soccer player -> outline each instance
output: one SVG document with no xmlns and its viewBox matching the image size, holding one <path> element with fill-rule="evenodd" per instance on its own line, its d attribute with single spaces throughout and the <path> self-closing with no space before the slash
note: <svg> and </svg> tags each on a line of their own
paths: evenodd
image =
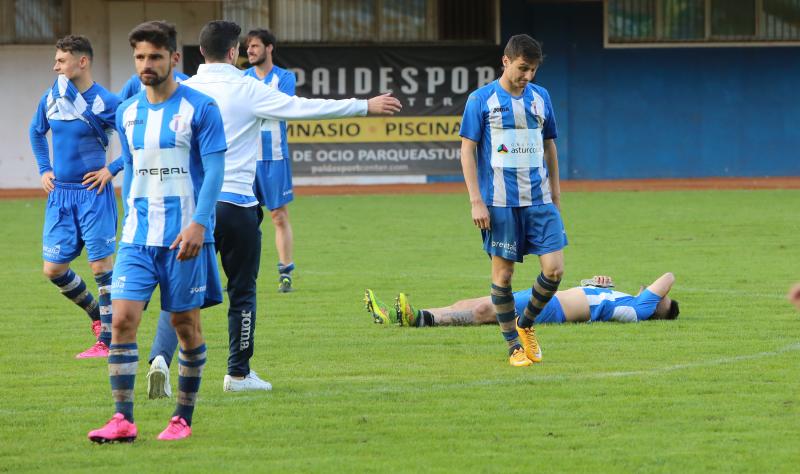
<svg viewBox="0 0 800 474">
<path fill-rule="evenodd" d="M 235 23 L 227 21 L 211 21 L 203 28 L 200 35 L 200 48 L 207 64 L 200 65 L 196 75 L 182 83 L 214 98 L 219 105 L 227 140 L 224 183 L 216 207 L 217 222 L 214 232 L 215 241 L 228 282 L 227 287 L 230 305 L 228 313 L 229 345 L 228 371 L 223 381 L 224 391 L 271 390 L 271 384 L 261 379 L 249 366 L 253 354 L 256 325 L 256 284 L 261 252 L 261 232 L 259 226 L 263 215 L 253 191 L 262 120 L 319 119 L 376 114 L 391 114 L 400 110 L 400 102 L 394 97 L 383 95 L 366 100 L 332 100 L 299 98 L 285 94 L 246 75 L 234 66 L 238 58 L 240 27 Z M 167 359 L 175 349 L 174 332 L 166 326 L 163 315 L 153 346 L 151 369 L 148 375 L 148 392 L 151 399 L 169 395 L 168 384 L 169 376 Z"/>
<path fill-rule="evenodd" d="M 535 319 L 536 324 L 576 322 L 634 322 L 661 319 L 677 319 L 679 312 L 678 302 L 668 296 L 675 279 L 673 273 L 665 273 L 646 288 L 642 287 L 636 296 L 613 290 L 613 280 L 607 276 L 598 276 L 582 281 L 580 286 L 557 292 Z M 416 327 L 470 325 L 492 324 L 497 323 L 495 308 L 489 297 L 484 297 L 462 300 L 445 307 L 415 310 L 404 292 L 396 298 L 394 308 L 390 309 L 379 300 L 371 290 L 366 289 L 365 303 L 375 322 L 384 324 L 395 323 L 405 326 Z M 516 313 L 523 312 L 531 296 L 531 289 L 513 292 Z"/>
<path fill-rule="evenodd" d="M 512 366 L 527 366 L 542 360 L 541 351 L 532 326 L 539 314 L 558 289 L 563 272 L 564 262 L 562 249 L 568 244 L 560 213 L 560 193 L 556 144 L 556 123 L 549 95 L 545 89 L 531 83 L 543 57 L 539 42 L 526 35 L 515 35 L 507 42 L 502 59 L 504 70 L 500 78 L 477 90 L 469 96 L 463 116 L 460 134 L 462 138 L 461 162 L 471 205 L 472 221 L 482 232 L 484 248 L 491 258 L 492 277 L 491 296 L 502 334 L 508 345 L 509 361 Z M 541 267 L 541 272 L 533 285 L 531 298 L 523 312 L 516 317 L 512 289 L 512 278 L 515 262 L 522 262 L 524 255 L 537 254 Z"/>
<path fill-rule="evenodd" d="M 92 80 L 93 49 L 87 37 L 69 35 L 57 40 L 54 70 L 59 76 L 40 101 L 29 129 L 30 141 L 38 166 L 43 188 L 48 195 L 43 232 L 43 271 L 45 276 L 60 289 L 61 293 L 80 307 L 89 315 L 96 342 L 88 349 L 78 354 L 77 358 L 107 357 L 111 334 L 111 310 L 110 289 L 116 240 L 117 209 L 111 180 L 122 164 L 119 160 L 106 167 L 106 148 L 114 127 L 114 117 L 120 99 Z M 84 246 L 98 290 L 98 299 L 94 297 L 83 280 L 70 268 L 70 264 L 81 252 Z M 53 153 L 52 164 L 46 135 L 48 131 L 52 131 Z"/>
<path fill-rule="evenodd" d="M 158 20 L 139 24 L 129 33 L 129 42 L 133 49 L 136 70 L 146 89 L 124 102 L 117 111 L 116 124 L 120 137 L 125 168 L 123 191 L 125 214 L 112 287 L 114 314 L 109 360 L 109 372 L 116 413 L 106 425 L 88 433 L 89 439 L 99 443 L 134 440 L 138 433 L 134 420 L 133 397 L 138 360 L 137 331 L 143 311 L 157 284 L 160 288 L 161 308 L 171 313 L 171 321 L 180 342 L 177 406 L 167 428 L 157 436 L 159 440 L 177 440 L 190 436 L 193 411 L 206 359 L 206 348 L 201 329 L 200 308 L 220 303 L 222 295 L 213 242 L 214 206 L 221 190 L 224 171 L 225 135 L 219 109 L 215 101 L 204 94 L 175 82 L 172 72 L 177 60 L 176 32 L 173 25 Z"/>
<path fill-rule="evenodd" d="M 277 291 L 285 293 L 292 291 L 292 271 L 296 268 L 293 259 L 293 235 L 287 207 L 294 198 L 291 173 L 291 162 L 288 150 L 286 121 L 263 120 L 261 130 L 262 152 L 257 163 L 255 185 L 254 189 L 260 205 L 269 209 L 275 232 L 275 241 L 278 257 L 277 265 L 279 286 Z M 249 32 L 246 41 L 248 60 L 252 66 L 245 73 L 290 96 L 295 96 L 295 75 L 291 72 L 273 64 L 273 55 L 276 45 L 276 37 L 267 29 L 254 29 Z"/>
</svg>

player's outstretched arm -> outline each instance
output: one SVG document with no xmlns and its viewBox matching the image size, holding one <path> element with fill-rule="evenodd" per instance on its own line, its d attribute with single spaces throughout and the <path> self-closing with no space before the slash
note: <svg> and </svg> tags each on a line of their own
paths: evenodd
<svg viewBox="0 0 800 474">
<path fill-rule="evenodd" d="M 313 99 L 291 96 L 275 89 L 249 76 L 244 86 L 249 88 L 247 94 L 250 100 L 249 104 L 253 115 L 262 119 L 275 120 L 331 119 L 366 115 L 368 111 L 368 100 L 346 99 L 339 100 L 327 99 Z"/>
<path fill-rule="evenodd" d="M 386 93 L 372 98 L 367 101 L 368 105 L 368 115 L 393 115 L 401 110 L 402 106 L 399 100 L 391 95 L 391 93 Z"/>
</svg>

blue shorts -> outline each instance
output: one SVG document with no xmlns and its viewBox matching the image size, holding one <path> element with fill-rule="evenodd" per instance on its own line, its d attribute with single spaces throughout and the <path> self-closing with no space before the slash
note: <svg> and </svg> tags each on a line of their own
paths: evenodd
<svg viewBox="0 0 800 474">
<path fill-rule="evenodd" d="M 222 290 L 215 252 L 214 243 L 205 243 L 197 257 L 188 260 L 178 261 L 176 257 L 178 249 L 171 250 L 166 247 L 161 247 L 124 244 L 120 246 L 113 272 L 111 296 L 112 300 L 149 301 L 157 284 L 161 293 L 161 309 L 170 312 L 180 312 L 212 306 L 222 302 Z"/>
<path fill-rule="evenodd" d="M 488 207 L 490 218 L 490 229 L 482 231 L 484 250 L 491 256 L 498 256 L 511 261 L 522 262 L 524 256 L 529 254 L 542 255 L 563 249 L 567 244 L 567 238 L 558 208 L 553 204 L 544 204 L 522 207 Z"/>
<path fill-rule="evenodd" d="M 87 255 L 90 262 L 101 260 L 113 254 L 116 248 L 117 208 L 113 186 L 109 182 L 102 194 L 97 194 L 97 189 L 87 190 L 87 186 L 77 183 L 67 183 L 54 181 L 55 188 L 49 193 L 46 207 L 42 238 L 42 256 L 45 261 L 55 263 L 69 263 L 79 256 L 84 246 L 87 250 Z"/>
<path fill-rule="evenodd" d="M 560 324 L 566 322 L 566 318 L 561 305 L 556 296 L 553 296 L 551 300 L 547 303 L 535 320 L 535 324 Z M 513 293 L 516 311 L 517 315 L 522 315 L 531 297 L 532 289 L 528 288 L 527 290 L 518 291 Z"/>
<path fill-rule="evenodd" d="M 285 158 L 280 160 L 260 160 L 256 162 L 256 175 L 254 185 L 254 193 L 261 205 L 266 207 L 271 211 L 284 206 L 294 199 L 293 190 L 290 160 Z"/>
</svg>

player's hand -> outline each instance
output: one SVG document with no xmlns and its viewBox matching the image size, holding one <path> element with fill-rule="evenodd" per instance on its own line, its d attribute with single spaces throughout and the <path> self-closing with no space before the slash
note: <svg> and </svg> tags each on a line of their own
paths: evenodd
<svg viewBox="0 0 800 474">
<path fill-rule="evenodd" d="M 796 284 L 792 286 L 787 294 L 787 299 L 795 306 L 800 310 L 800 283 L 796 283 Z"/>
<path fill-rule="evenodd" d="M 179 247 L 179 251 L 176 257 L 177 260 L 187 260 L 196 257 L 199 253 L 204 243 L 205 227 L 193 221 L 187 227 L 183 229 L 170 246 L 171 250 Z"/>
<path fill-rule="evenodd" d="M 97 194 L 102 194 L 106 187 L 107 183 L 111 181 L 114 177 L 106 166 L 96 171 L 89 172 L 84 175 L 82 184 L 87 185 L 91 184 L 86 190 L 91 190 L 97 188 Z"/>
<path fill-rule="evenodd" d="M 372 98 L 368 100 L 368 115 L 392 115 L 398 112 L 403 108 L 399 100 L 391 95 L 391 93 L 386 93 Z"/>
<path fill-rule="evenodd" d="M 55 179 L 53 171 L 49 171 L 41 174 L 41 182 L 42 186 L 46 193 L 50 193 L 54 188 L 53 180 Z"/>
<path fill-rule="evenodd" d="M 472 207 L 471 212 L 473 222 L 479 229 L 484 230 L 488 230 L 490 227 L 490 219 L 488 209 L 484 202 L 481 201 L 472 203 Z"/>
<path fill-rule="evenodd" d="M 612 287 L 615 285 L 614 284 L 611 277 L 603 275 L 598 275 L 593 277 L 593 279 L 596 285 L 600 287 Z"/>
</svg>

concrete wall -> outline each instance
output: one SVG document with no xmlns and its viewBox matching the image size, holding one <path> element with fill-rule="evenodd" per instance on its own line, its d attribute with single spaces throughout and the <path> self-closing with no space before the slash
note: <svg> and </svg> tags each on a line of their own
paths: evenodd
<svg viewBox="0 0 800 474">
<path fill-rule="evenodd" d="M 603 49 L 603 3 L 537 3 L 508 0 L 502 3 L 502 41 L 517 33 L 527 33 L 542 41 L 546 59 L 537 76 L 537 81 L 550 90 L 559 126 L 560 171 L 563 178 L 592 179 L 729 176 L 781 176 L 800 175 L 800 101 L 796 98 L 800 75 L 800 47 L 679 48 Z"/>
<path fill-rule="evenodd" d="M 179 35 L 179 51 L 185 44 L 196 45 L 200 30 L 207 21 L 218 18 L 220 14 L 220 4 L 216 2 L 152 2 L 89 0 L 71 0 L 71 33 L 87 35 L 92 42 L 95 55 L 92 71 L 95 81 L 116 93 L 134 72 L 131 50 L 127 40 L 128 32 L 136 25 L 146 20 L 165 19 L 176 24 Z M 4 106 L 0 116 L 0 182 L 0 188 L 35 188 L 41 185 L 28 139 L 28 126 L 38 101 L 46 89 L 52 85 L 54 78 L 52 68 L 55 49 L 52 45 L 0 45 L 0 90 L 4 90 Z M 109 152 L 110 156 L 118 156 L 118 144 L 115 138 Z"/>
</svg>

